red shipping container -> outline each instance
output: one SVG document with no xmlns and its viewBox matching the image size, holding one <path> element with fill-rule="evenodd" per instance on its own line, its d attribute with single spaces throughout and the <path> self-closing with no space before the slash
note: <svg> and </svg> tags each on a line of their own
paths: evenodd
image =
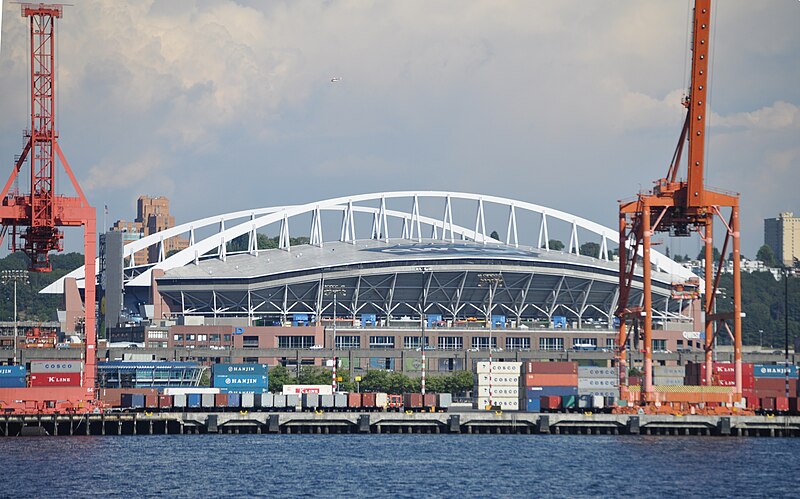
<svg viewBox="0 0 800 499">
<path fill-rule="evenodd" d="M 30 386 L 33 387 L 58 386 L 66 386 L 75 387 L 80 386 L 81 378 L 81 373 L 72 372 L 70 373 L 38 373 L 30 375 Z"/>
<path fill-rule="evenodd" d="M 406 409 L 423 408 L 423 398 L 422 394 L 418 393 L 411 393 L 409 394 L 404 394 L 403 399 L 404 405 Z"/>
<path fill-rule="evenodd" d="M 361 406 L 361 398 L 362 398 L 360 393 L 348 393 L 348 407 L 351 408 L 360 408 Z"/>
<path fill-rule="evenodd" d="M 754 391 L 760 394 L 763 392 L 775 392 L 785 397 L 786 395 L 786 386 L 785 379 L 775 378 L 756 378 L 754 385 Z M 790 380 L 789 387 L 789 397 L 797 396 L 797 385 Z"/>
<path fill-rule="evenodd" d="M 761 407 L 763 410 L 774 411 L 776 406 L 776 398 L 774 397 L 763 397 L 759 400 L 761 400 Z"/>
<path fill-rule="evenodd" d="M 776 411 L 785 412 L 789 410 L 789 398 L 784 396 L 775 397 L 775 407 Z"/>
<path fill-rule="evenodd" d="M 525 374 L 525 387 L 540 386 L 578 386 L 578 374 Z"/>
<path fill-rule="evenodd" d="M 170 395 L 159 395 L 158 398 L 158 406 L 161 408 L 171 408 L 173 404 L 173 397 Z"/>
<path fill-rule="evenodd" d="M 436 394 L 428 393 L 427 392 L 424 396 L 423 405 L 427 408 L 435 407 L 437 403 L 437 401 Z"/>
<path fill-rule="evenodd" d="M 158 408 L 158 395 L 154 394 L 148 394 L 146 395 L 145 396 L 145 407 L 148 408 Z"/>
<path fill-rule="evenodd" d="M 556 410 L 560 409 L 561 403 L 561 396 L 540 396 L 540 404 L 541 410 Z"/>
<path fill-rule="evenodd" d="M 219 394 L 215 394 L 215 406 L 218 407 L 227 407 L 228 405 L 228 394 L 226 393 L 217 393 Z"/>
<path fill-rule="evenodd" d="M 362 407 L 368 408 L 372 408 L 376 407 L 376 393 L 362 393 Z"/>
<path fill-rule="evenodd" d="M 735 386 L 735 364 L 728 362 L 718 362 L 713 364 L 712 380 L 712 384 L 718 386 Z M 705 363 L 688 363 L 686 367 L 685 383 L 689 385 L 702 386 L 706 384 L 705 379 L 706 367 Z M 754 369 L 752 363 L 742 363 L 742 389 L 749 389 L 754 387 Z"/>
<path fill-rule="evenodd" d="M 545 362 L 529 361 L 524 364 L 526 374 L 573 374 L 577 375 L 578 369 L 578 364 L 575 362 Z"/>
</svg>

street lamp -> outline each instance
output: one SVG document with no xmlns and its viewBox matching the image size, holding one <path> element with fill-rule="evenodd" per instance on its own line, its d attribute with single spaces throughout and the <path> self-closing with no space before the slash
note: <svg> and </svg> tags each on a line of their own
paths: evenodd
<svg viewBox="0 0 800 499">
<path fill-rule="evenodd" d="M 488 307 L 487 314 L 489 321 L 489 402 L 489 406 L 493 406 L 493 400 L 492 379 L 493 369 L 492 338 L 493 324 L 492 313 L 494 296 L 498 287 L 503 285 L 503 278 L 502 274 L 496 273 L 483 273 L 478 275 L 479 286 L 488 286 Z"/>
<path fill-rule="evenodd" d="M 332 375 L 332 388 L 333 392 L 337 392 L 337 367 L 336 344 L 336 321 L 337 299 L 338 295 L 345 292 L 345 286 L 340 284 L 331 284 L 323 286 L 323 293 L 326 295 L 333 295 L 333 330 L 332 353 L 333 360 Z"/>
<path fill-rule="evenodd" d="M 17 365 L 18 332 L 17 321 L 17 283 L 21 281 L 29 285 L 29 274 L 27 270 L 13 269 L 0 271 L 0 280 L 4 284 L 10 282 L 14 282 L 14 319 L 13 361 L 13 365 Z"/>
<path fill-rule="evenodd" d="M 784 263 L 784 312 L 785 334 L 785 389 L 787 400 L 789 396 L 789 355 L 788 320 L 789 314 L 788 291 L 789 269 Z"/>
</svg>

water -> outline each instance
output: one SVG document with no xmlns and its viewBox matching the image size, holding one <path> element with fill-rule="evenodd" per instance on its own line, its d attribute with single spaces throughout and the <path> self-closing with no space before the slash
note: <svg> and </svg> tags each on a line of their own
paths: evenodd
<svg viewBox="0 0 800 499">
<path fill-rule="evenodd" d="M 351 497 L 642 497 L 668 496 L 736 497 L 795 496 L 800 439 L 616 436 L 472 435 L 229 435 L 0 438 L 0 497 L 216 497 L 289 496 L 342 498 Z"/>
</svg>

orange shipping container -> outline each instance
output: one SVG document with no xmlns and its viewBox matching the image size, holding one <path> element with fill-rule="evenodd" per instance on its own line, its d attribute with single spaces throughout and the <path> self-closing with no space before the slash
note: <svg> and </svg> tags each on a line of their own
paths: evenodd
<svg viewBox="0 0 800 499">
<path fill-rule="evenodd" d="M 572 386 L 577 387 L 578 383 L 578 374 L 525 374 L 525 386 L 529 387 L 536 386 Z"/>
<path fill-rule="evenodd" d="M 547 362 L 529 361 L 525 363 L 525 373 L 530 374 L 573 374 L 577 375 L 578 369 L 578 364 L 575 362 Z"/>
</svg>

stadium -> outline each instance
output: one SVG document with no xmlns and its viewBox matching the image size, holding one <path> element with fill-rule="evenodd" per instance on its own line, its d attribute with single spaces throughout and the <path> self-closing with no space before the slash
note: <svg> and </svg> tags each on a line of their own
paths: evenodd
<svg viewBox="0 0 800 499">
<path fill-rule="evenodd" d="M 524 328 L 529 326 L 582 328 L 589 324 L 611 330 L 618 297 L 618 263 L 614 257 L 618 232 L 575 215 L 527 202 L 488 195 L 434 191 L 406 191 L 355 195 L 290 206 L 270 207 L 227 213 L 185 223 L 127 244 L 120 250 L 124 309 L 141 311 L 145 320 L 212 318 L 215 324 L 260 325 L 318 322 L 334 317 L 351 320 L 353 326 L 390 326 L 407 323 L 443 326 L 473 325 Z M 660 253 L 652 251 L 654 322 L 688 321 L 691 297 L 674 291 L 675 284 L 697 279 L 690 271 Z M 46 293 L 68 293 L 71 278 L 79 290 L 84 276 L 82 267 L 42 291 Z M 133 254 L 156 247 L 158 262 L 142 266 L 134 265 Z M 174 237 L 188 238 L 188 248 L 165 255 L 164 242 Z M 258 241 L 266 234 L 274 234 L 277 248 L 263 249 Z M 641 275 L 634 283 L 633 303 L 642 302 Z M 499 227 L 504 230 L 487 232 L 487 226 Z M 110 282 L 101 273 L 99 285 Z M 108 261 L 98 268 L 114 269 Z"/>
</svg>

